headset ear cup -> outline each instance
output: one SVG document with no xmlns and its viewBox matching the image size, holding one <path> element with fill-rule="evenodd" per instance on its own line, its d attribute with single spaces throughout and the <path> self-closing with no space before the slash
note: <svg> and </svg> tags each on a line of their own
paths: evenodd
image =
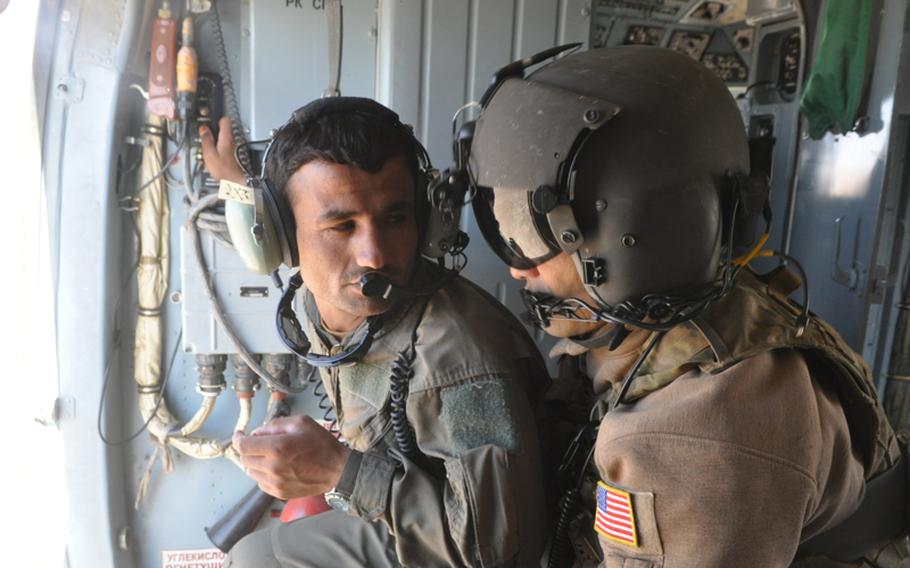
<svg viewBox="0 0 910 568">
<path fill-rule="evenodd" d="M 290 268 L 296 267 L 299 262 L 299 258 L 296 240 L 296 223 L 289 203 L 272 190 L 271 185 L 267 180 L 263 180 L 262 193 L 266 211 L 274 227 L 280 249 L 280 255 L 285 265 Z"/>
</svg>

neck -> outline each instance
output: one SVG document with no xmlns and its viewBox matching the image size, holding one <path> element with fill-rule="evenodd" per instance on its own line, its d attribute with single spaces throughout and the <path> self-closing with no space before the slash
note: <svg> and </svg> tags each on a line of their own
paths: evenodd
<svg viewBox="0 0 910 568">
<path fill-rule="evenodd" d="M 636 327 L 615 350 L 610 351 L 606 346 L 591 349 L 586 354 L 587 373 L 593 381 L 595 392 L 601 392 L 606 389 L 608 384 L 621 381 L 634 363 L 637 356 L 641 351 L 647 338 L 651 332 Z"/>
<path fill-rule="evenodd" d="M 342 337 L 354 330 L 364 322 L 366 318 L 363 316 L 357 316 L 336 308 L 323 302 L 313 296 L 324 330 L 338 337 Z"/>
</svg>

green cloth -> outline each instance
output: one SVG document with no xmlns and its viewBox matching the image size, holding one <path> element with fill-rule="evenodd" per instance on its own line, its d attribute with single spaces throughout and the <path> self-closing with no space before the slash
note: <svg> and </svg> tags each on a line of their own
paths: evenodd
<svg viewBox="0 0 910 568">
<path fill-rule="evenodd" d="M 821 41 L 816 60 L 808 78 L 800 103 L 800 109 L 808 120 L 810 136 L 814 139 L 821 138 L 829 129 L 835 132 L 846 133 L 853 129 L 865 82 L 867 54 L 869 48 L 870 28 L 873 9 L 873 0 L 827 0 L 824 5 L 821 26 Z"/>
</svg>

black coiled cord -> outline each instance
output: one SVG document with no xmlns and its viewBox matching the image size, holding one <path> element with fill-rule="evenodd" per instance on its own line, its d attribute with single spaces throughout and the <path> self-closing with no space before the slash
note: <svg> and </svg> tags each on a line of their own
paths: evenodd
<svg viewBox="0 0 910 568">
<path fill-rule="evenodd" d="M 399 449 L 406 457 L 413 459 L 419 455 L 413 431 L 407 419 L 406 410 L 406 404 L 409 391 L 409 381 L 414 376 L 413 363 L 416 353 L 412 342 L 410 346 L 399 353 L 393 364 L 390 379 L 390 399 L 391 419 L 394 436 Z"/>
<path fill-rule="evenodd" d="M 318 409 L 323 411 L 322 419 L 323 417 L 324 426 L 336 439 L 340 437 L 340 430 L 335 412 L 328 395 L 321 380 L 314 383 L 313 391 L 313 395 L 318 398 L 317 405 Z"/>
<path fill-rule="evenodd" d="M 245 137 L 240 116 L 239 108 L 233 86 L 230 68 L 225 46 L 222 28 L 218 11 L 219 2 L 212 5 L 211 12 L 212 31 L 217 49 L 216 53 L 217 57 L 218 71 L 222 78 L 223 97 L 228 116 L 231 120 L 231 134 L 237 149 L 236 156 L 243 170 L 247 172 L 252 171 L 251 161 L 247 146 L 245 144 Z"/>
<path fill-rule="evenodd" d="M 560 512 L 556 527 L 555 534 L 548 559 L 547 568 L 559 568 L 566 565 L 574 556 L 572 552 L 569 531 L 574 515 L 581 503 L 579 490 L 573 487 L 567 490 L 560 504 Z"/>
</svg>

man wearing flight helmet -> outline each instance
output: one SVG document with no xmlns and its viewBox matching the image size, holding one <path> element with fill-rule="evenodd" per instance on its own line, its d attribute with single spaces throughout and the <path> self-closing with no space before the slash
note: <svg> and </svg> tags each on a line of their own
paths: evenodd
<svg viewBox="0 0 910 568">
<path fill-rule="evenodd" d="M 738 109 L 724 84 L 701 64 L 668 49 L 626 46 L 567 55 L 524 78 L 524 61 L 497 73 L 473 128 L 464 130 L 470 143 L 467 171 L 476 192 L 473 208 L 486 240 L 524 286 L 523 294 L 532 321 L 561 340 L 550 355 L 561 357 L 559 385 L 582 375 L 591 392 L 559 467 L 560 517 L 551 549 L 550 566 L 601 564 L 608 567 L 773 567 L 802 562 L 807 566 L 859 566 L 864 553 L 879 566 L 910 566 L 905 539 L 889 540 L 906 532 L 905 467 L 898 442 L 880 407 L 868 369 L 832 328 L 787 298 L 800 284 L 786 268 L 761 276 L 747 268 L 767 238 L 752 239 L 747 229 L 767 210 L 767 180 L 750 174 L 749 148 Z M 586 400 L 584 391 L 560 388 L 564 400 Z"/>
<path fill-rule="evenodd" d="M 231 139 L 223 136 L 216 147 L 208 131 L 201 132 L 206 165 L 215 177 L 255 186 L 235 188 L 224 195 L 253 195 L 265 205 L 243 214 L 245 205 L 229 200 L 226 213 L 237 250 L 249 251 L 249 265 L 266 274 L 281 263 L 301 270 L 290 281 L 278 309 L 279 332 L 290 349 L 319 371 L 348 448 L 306 416 L 279 418 L 248 435 L 235 434 L 234 445 L 246 470 L 264 491 L 284 499 L 323 494 L 334 510 L 249 535 L 232 549 L 226 567 L 307 566 L 527 566 L 537 563 L 543 549 L 546 520 L 533 401 L 546 379 L 545 366 L 525 330 L 495 299 L 448 270 L 421 258 L 420 253 L 435 256 L 459 243 L 434 234 L 440 226 L 454 223 L 423 147 L 393 111 L 367 99 L 340 97 L 318 100 L 298 110 L 274 136 L 264 156 L 264 176 L 247 180 L 234 161 Z M 308 317 L 301 326 L 291 308 L 295 294 L 302 299 Z"/>
</svg>

